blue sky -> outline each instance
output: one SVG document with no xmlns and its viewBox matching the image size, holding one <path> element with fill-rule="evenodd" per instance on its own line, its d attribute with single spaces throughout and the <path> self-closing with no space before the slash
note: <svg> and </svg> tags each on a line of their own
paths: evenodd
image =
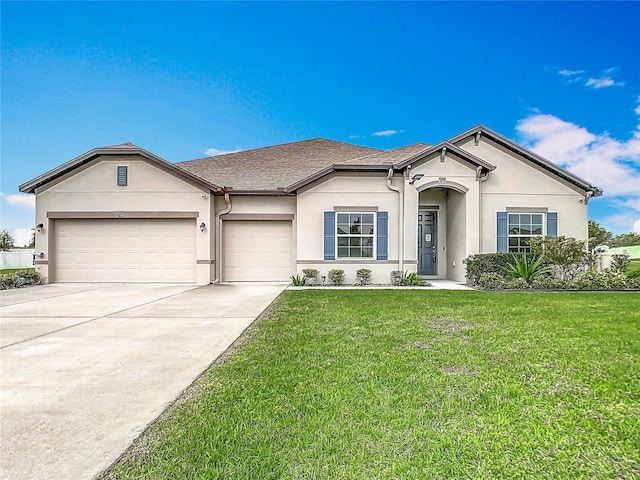
<svg viewBox="0 0 640 480">
<path fill-rule="evenodd" d="M 170 161 L 190 160 L 217 152 L 234 151 L 316 137 L 322 137 L 385 149 L 418 142 L 437 143 L 480 123 L 537 152 L 605 190 L 605 196 L 590 201 L 590 217 L 617 233 L 640 229 L 640 2 L 406 2 L 306 3 L 134 2 L 1 2 L 2 54 L 0 223 L 25 239 L 34 223 L 33 197 L 18 194 L 18 185 L 93 148 L 130 141 Z"/>
</svg>

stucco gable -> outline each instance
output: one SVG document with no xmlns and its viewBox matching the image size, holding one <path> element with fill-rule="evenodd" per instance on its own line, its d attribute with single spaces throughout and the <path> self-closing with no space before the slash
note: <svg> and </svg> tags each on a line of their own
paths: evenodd
<svg viewBox="0 0 640 480">
<path fill-rule="evenodd" d="M 594 197 L 602 195 L 602 190 L 583 179 L 573 174 L 501 135 L 482 125 L 478 125 L 448 140 L 447 142 L 455 145 L 468 152 L 472 152 L 483 144 L 489 142 L 510 153 L 510 157 L 534 167 L 554 179 L 571 185 L 590 197 Z"/>
<path fill-rule="evenodd" d="M 438 159 L 443 160 L 448 157 L 456 160 L 467 167 L 474 170 L 480 175 L 485 175 L 489 172 L 495 170 L 496 167 L 490 163 L 448 142 L 442 142 L 406 159 L 394 165 L 394 169 L 401 170 L 410 166 L 414 168 L 418 165 Z"/>
<path fill-rule="evenodd" d="M 117 145 L 97 148 L 83 154 L 21 185 L 18 189 L 24 193 L 35 193 L 53 183 L 68 178 L 98 159 L 112 158 L 116 159 L 125 156 L 136 156 L 170 174 L 178 177 L 190 183 L 214 192 L 221 191 L 220 187 L 197 176 L 131 143 Z"/>
<path fill-rule="evenodd" d="M 38 193 L 49 192 L 90 193 L 94 192 L 105 193 L 121 193 L 125 192 L 134 193 L 187 192 L 199 191 L 208 193 L 210 188 L 205 188 L 169 170 L 162 168 L 156 163 L 152 162 L 140 155 L 102 155 L 76 169 L 71 173 L 49 182 L 36 190 Z M 127 186 L 118 186 L 116 179 L 118 166 L 127 166 Z"/>
</svg>

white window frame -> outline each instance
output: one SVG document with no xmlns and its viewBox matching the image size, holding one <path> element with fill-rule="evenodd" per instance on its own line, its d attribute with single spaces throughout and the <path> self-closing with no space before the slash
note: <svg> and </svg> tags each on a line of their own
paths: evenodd
<svg viewBox="0 0 640 480">
<path fill-rule="evenodd" d="M 335 211 L 335 246 L 336 260 L 376 260 L 377 238 L 377 213 L 370 211 Z M 351 215 L 372 215 L 373 219 L 372 226 L 373 224 L 373 234 L 356 234 L 340 235 L 338 227 L 339 223 L 339 216 L 344 214 Z M 357 238 L 355 237 L 364 238 L 372 237 L 372 255 L 369 257 L 340 256 L 339 249 L 342 248 L 346 248 L 343 246 L 338 246 L 339 238 Z M 360 244 L 361 253 L 363 247 Z"/>
<path fill-rule="evenodd" d="M 512 253 L 530 252 L 530 246 L 522 247 L 519 242 L 516 250 L 512 250 L 510 239 L 515 238 L 521 239 L 522 238 L 544 238 L 546 235 L 546 225 L 547 221 L 546 216 L 546 212 L 534 211 L 513 211 L 511 212 L 507 212 L 507 252 Z M 511 234 L 511 215 L 519 215 L 517 216 L 526 215 L 541 215 L 541 234 Z M 527 225 L 533 226 L 533 222 Z M 519 221 L 518 226 L 522 225 Z"/>
</svg>

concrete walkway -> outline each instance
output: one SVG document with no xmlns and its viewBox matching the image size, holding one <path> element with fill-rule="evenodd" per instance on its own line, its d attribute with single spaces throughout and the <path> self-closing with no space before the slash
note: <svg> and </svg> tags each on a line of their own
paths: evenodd
<svg viewBox="0 0 640 480">
<path fill-rule="evenodd" d="M 448 290 L 474 290 L 471 288 L 462 283 L 450 280 L 428 280 L 431 284 L 433 289 Z"/>
<path fill-rule="evenodd" d="M 381 285 L 343 285 L 339 286 L 327 285 L 323 286 L 319 285 L 311 286 L 294 286 L 290 285 L 287 289 L 294 290 L 306 290 L 321 289 L 344 290 L 364 290 L 387 289 L 407 290 L 414 289 L 427 291 L 436 289 L 439 290 L 474 290 L 474 289 L 463 284 L 452 280 L 425 280 L 431 284 L 431 286 L 403 286 Z"/>
<path fill-rule="evenodd" d="M 155 418 L 250 325 L 284 288 L 287 284 L 240 284 L 197 287 L 185 285 L 149 284 L 141 285 L 57 284 L 0 292 L 0 479 L 91 479 L 108 467 Z"/>
</svg>

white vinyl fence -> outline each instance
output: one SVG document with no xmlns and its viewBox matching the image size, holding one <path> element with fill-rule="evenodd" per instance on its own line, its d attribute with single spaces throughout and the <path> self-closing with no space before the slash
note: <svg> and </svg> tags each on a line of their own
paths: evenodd
<svg viewBox="0 0 640 480">
<path fill-rule="evenodd" d="M 34 249 L 14 249 L 0 252 L 1 266 L 0 268 L 28 268 L 33 267 L 33 261 Z"/>
</svg>

